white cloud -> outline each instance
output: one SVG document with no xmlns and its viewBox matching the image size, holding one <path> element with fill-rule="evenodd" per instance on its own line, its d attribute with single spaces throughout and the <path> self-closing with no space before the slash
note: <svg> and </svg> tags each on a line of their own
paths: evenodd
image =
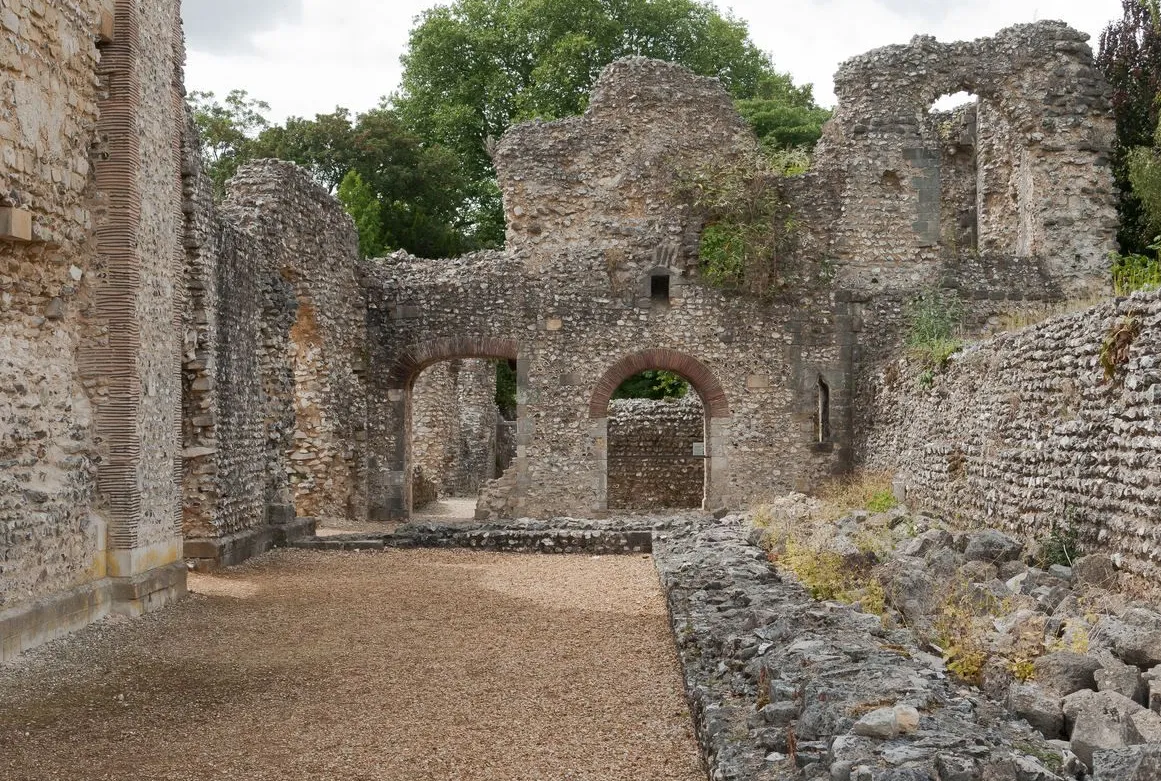
<svg viewBox="0 0 1161 781">
<path fill-rule="evenodd" d="M 238 25 L 243 41 L 232 50 L 221 41 L 191 34 L 186 80 L 190 89 L 210 90 L 223 94 L 236 87 L 271 103 L 274 120 L 290 115 L 312 116 L 341 105 L 356 111 L 367 110 L 397 87 L 401 71 L 400 61 L 415 16 L 436 3 L 422 0 L 265 0 L 265 5 L 282 2 L 282 12 L 260 24 L 249 14 L 250 26 Z M 819 102 L 833 103 L 833 74 L 841 61 L 879 46 L 906 42 L 915 34 L 934 34 L 941 40 L 963 40 L 989 35 L 1008 25 L 1057 17 L 1092 35 L 1094 50 L 1100 32 L 1109 21 L 1121 17 L 1121 0 L 964 0 L 956 5 L 939 0 L 799 0 L 790 4 L 768 0 L 723 0 L 718 3 L 749 23 L 753 41 L 773 54 L 778 69 L 790 71 L 798 82 L 813 82 Z M 217 0 L 187 0 L 187 26 L 191 12 Z"/>
</svg>

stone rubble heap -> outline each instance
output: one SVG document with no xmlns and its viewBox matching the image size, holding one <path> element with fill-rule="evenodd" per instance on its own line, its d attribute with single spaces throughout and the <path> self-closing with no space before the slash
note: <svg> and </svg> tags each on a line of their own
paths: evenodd
<svg viewBox="0 0 1161 781">
<path fill-rule="evenodd" d="M 787 569 L 772 566 L 767 551 L 755 544 L 766 532 L 753 529 L 742 516 L 727 516 L 715 525 L 673 524 L 655 531 L 654 554 L 666 592 L 690 698 L 712 779 L 831 779 L 835 781 L 983 781 L 1041 781 L 1089 777 L 1124 780 L 1161 778 L 1149 770 L 1161 762 L 1161 715 L 1146 706 L 1158 707 L 1161 642 L 1161 613 L 1101 590 L 1110 584 L 1111 564 L 1104 556 L 1080 559 L 1074 568 L 1037 569 L 1021 562 L 1022 545 L 993 531 L 950 534 L 928 520 L 897 511 L 890 515 L 901 538 L 893 554 L 872 569 L 884 582 L 888 603 L 883 617 L 862 611 L 860 606 L 815 600 Z M 1083 605 L 1105 605 L 1111 612 L 1095 616 L 1085 653 L 1063 650 L 1037 656 L 1021 682 L 1008 670 L 985 665 L 982 690 L 958 680 L 945 666 L 939 648 L 925 641 L 937 606 L 928 602 L 953 564 L 973 574 L 963 585 L 984 606 L 1003 600 L 1004 616 L 995 619 L 989 653 L 1013 648 L 1034 627 L 1049 640 L 1043 649 L 1059 646 Z M 871 519 L 864 513 L 840 521 L 831 546 L 848 551 L 850 567 L 860 566 L 849 531 Z"/>
</svg>

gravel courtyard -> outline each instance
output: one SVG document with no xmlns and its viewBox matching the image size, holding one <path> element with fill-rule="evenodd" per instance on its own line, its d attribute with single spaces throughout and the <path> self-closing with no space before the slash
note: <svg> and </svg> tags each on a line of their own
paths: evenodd
<svg viewBox="0 0 1161 781">
<path fill-rule="evenodd" d="M 278 551 L 220 576 L 191 576 L 192 596 L 170 609 L 135 620 L 111 619 L 0 668 L 0 777 L 6 781 L 123 779 L 452 780 L 704 781 L 656 576 L 647 557 L 532 556 L 449 551 L 397 551 L 339 554 Z"/>
</svg>

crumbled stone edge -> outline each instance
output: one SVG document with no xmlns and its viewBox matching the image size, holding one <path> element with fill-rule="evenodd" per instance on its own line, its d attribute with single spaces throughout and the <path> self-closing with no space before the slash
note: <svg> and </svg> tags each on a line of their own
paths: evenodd
<svg viewBox="0 0 1161 781">
<path fill-rule="evenodd" d="M 711 781 L 823 778 L 844 781 L 881 776 L 886 770 L 914 770 L 934 778 L 1017 778 L 1021 781 L 1054 781 L 1063 777 L 1045 767 L 1045 758 L 1066 757 L 1024 722 L 1011 717 L 977 690 L 958 687 L 944 675 L 941 661 L 922 652 L 909 630 L 884 630 L 876 616 L 860 613 L 850 606 L 818 602 L 796 583 L 781 579 L 760 548 L 747 542 L 747 528 L 737 516 L 729 516 L 715 523 L 674 524 L 654 530 L 653 554 L 666 599 L 696 730 Z M 879 739 L 856 734 L 854 715 L 884 706 L 919 710 L 919 720 L 910 733 Z M 761 682 L 773 706 L 772 725 L 756 710 Z"/>
<path fill-rule="evenodd" d="M 339 535 L 307 538 L 291 543 L 294 547 L 318 550 L 372 550 L 388 548 L 461 548 L 490 551 L 559 554 L 582 553 L 602 555 L 627 554 L 646 554 L 651 552 L 653 523 L 645 519 L 611 522 L 581 519 L 555 519 L 548 521 L 523 520 L 498 523 L 457 524 L 426 523 L 408 524 L 400 527 L 392 533 Z"/>
</svg>

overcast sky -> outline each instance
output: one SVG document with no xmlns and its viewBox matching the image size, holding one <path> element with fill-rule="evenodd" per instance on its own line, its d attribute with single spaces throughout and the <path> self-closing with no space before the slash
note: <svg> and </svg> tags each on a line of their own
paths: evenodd
<svg viewBox="0 0 1161 781">
<path fill-rule="evenodd" d="M 400 61 L 414 18 L 424 9 L 441 4 L 432 0 L 184 0 L 184 17 L 188 42 L 187 85 L 190 90 L 210 90 L 220 95 L 239 87 L 272 104 L 271 118 L 279 121 L 289 115 L 312 117 L 340 105 L 357 112 L 371 107 L 398 86 Z M 1100 32 L 1109 21 L 1120 17 L 1122 0 L 811 0 L 735 0 L 717 3 L 748 22 L 753 41 L 772 54 L 778 69 L 790 72 L 798 83 L 813 82 L 819 103 L 833 105 L 833 74 L 841 60 L 880 46 L 906 42 L 916 33 L 930 33 L 945 41 L 970 39 L 991 34 L 1006 25 L 1043 19 L 1061 19 L 1093 36 L 1090 43 L 1096 50 Z"/>
</svg>

